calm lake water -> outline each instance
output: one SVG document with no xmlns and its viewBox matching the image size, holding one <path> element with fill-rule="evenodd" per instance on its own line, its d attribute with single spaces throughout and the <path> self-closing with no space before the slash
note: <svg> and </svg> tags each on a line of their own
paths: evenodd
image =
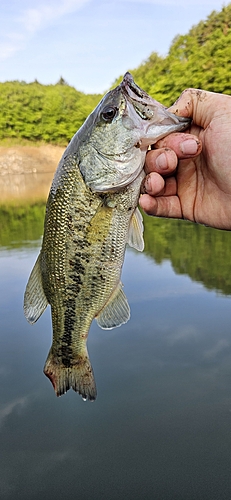
<svg viewBox="0 0 231 500">
<path fill-rule="evenodd" d="M 90 330 L 88 345 L 97 385 L 98 397 L 94 403 L 84 402 L 79 395 L 71 391 L 57 399 L 49 381 L 43 374 L 43 368 L 51 343 L 51 322 L 49 308 L 33 327 L 24 319 L 22 307 L 24 289 L 31 269 L 38 253 L 41 241 L 44 209 L 44 201 L 26 202 L 23 195 L 23 200 L 11 201 L 0 208 L 0 382 L 0 498 L 4 500 L 61 500 L 65 499 L 94 500 L 217 500 L 231 499 L 231 234 L 183 222 L 145 218 L 145 237 L 146 251 L 142 254 L 131 250 L 127 251 L 123 272 L 124 289 L 131 307 L 131 319 L 125 326 L 109 331 L 100 330 L 94 321 Z"/>
</svg>

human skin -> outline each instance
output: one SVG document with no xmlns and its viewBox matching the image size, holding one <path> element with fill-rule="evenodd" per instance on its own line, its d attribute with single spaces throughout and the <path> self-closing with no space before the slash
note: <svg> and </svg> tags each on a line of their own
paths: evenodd
<svg viewBox="0 0 231 500">
<path fill-rule="evenodd" d="M 140 205 L 147 214 L 161 217 L 176 218 L 181 218 L 211 226 L 217 228 L 231 230 L 231 153 L 230 149 L 231 123 L 231 96 L 195 89 L 187 89 L 181 95 L 177 101 L 169 110 L 181 116 L 193 118 L 192 124 L 187 133 L 174 133 L 159 141 L 152 150 L 147 153 L 146 158 L 145 170 L 147 174 L 140 199 Z"/>
</svg>

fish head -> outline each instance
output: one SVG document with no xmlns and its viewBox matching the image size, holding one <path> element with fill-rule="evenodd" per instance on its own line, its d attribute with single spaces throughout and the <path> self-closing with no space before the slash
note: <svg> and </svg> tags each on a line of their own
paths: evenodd
<svg viewBox="0 0 231 500">
<path fill-rule="evenodd" d="M 189 126 L 190 120 L 170 113 L 165 107 L 156 101 L 136 85 L 130 73 L 126 73 L 120 85 L 108 92 L 88 118 L 77 134 L 78 140 L 78 153 L 79 167 L 86 184 L 95 192 L 102 192 L 119 191 L 134 181 L 142 171 L 148 146 L 153 144 L 163 137 L 172 132 L 184 130 Z"/>
<path fill-rule="evenodd" d="M 122 87 L 127 98 L 127 106 L 130 115 L 133 119 L 133 122 L 139 130 L 140 136 L 140 146 L 142 150 L 153 144 L 170 133 L 178 131 L 182 131 L 188 128 L 191 122 L 190 118 L 181 117 L 168 111 L 168 109 L 150 96 L 135 83 L 131 74 L 128 71 L 124 76 L 121 86 Z"/>
</svg>

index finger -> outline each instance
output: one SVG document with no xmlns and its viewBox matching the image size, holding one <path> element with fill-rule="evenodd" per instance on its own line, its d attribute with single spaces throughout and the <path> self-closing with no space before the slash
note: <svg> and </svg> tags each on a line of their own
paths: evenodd
<svg viewBox="0 0 231 500">
<path fill-rule="evenodd" d="M 200 140 L 196 135 L 186 133 L 182 133 L 172 133 L 157 142 L 154 147 L 161 148 L 169 148 L 174 151 L 179 159 L 185 159 L 194 157 L 200 154 L 202 149 L 202 144 Z"/>
</svg>

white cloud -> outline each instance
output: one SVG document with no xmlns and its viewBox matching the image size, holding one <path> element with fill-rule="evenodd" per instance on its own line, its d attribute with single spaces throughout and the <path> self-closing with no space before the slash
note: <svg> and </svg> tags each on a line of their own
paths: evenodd
<svg viewBox="0 0 231 500">
<path fill-rule="evenodd" d="M 174 345 L 175 343 L 182 342 L 187 342 L 190 340 L 195 340 L 200 336 L 200 332 L 192 325 L 186 325 L 181 327 L 177 330 L 177 331 L 168 335 L 168 341 L 170 345 Z"/>
<path fill-rule="evenodd" d="M 19 32 L 9 32 L 5 37 L 5 41 L 1 42 L 0 43 L 0 60 L 4 60 L 7 59 L 13 55 L 17 51 L 21 49 L 24 45 L 25 35 Z"/>
<path fill-rule="evenodd" d="M 50 4 L 49 6 L 45 4 L 38 6 L 40 7 L 26 9 L 22 15 L 19 20 L 26 31 L 30 33 L 34 33 L 43 28 L 45 25 L 53 23 L 53 21 L 65 15 L 80 9 L 83 6 L 91 0 L 65 0 L 58 3 L 56 2 L 52 5 Z"/>
<path fill-rule="evenodd" d="M 204 353 L 204 357 L 208 359 L 213 359 L 223 351 L 229 348 L 230 344 L 227 339 L 220 339 L 215 345 Z"/>
<path fill-rule="evenodd" d="M 0 43 L 0 60 L 2 61 L 7 59 L 15 54 L 19 49 L 19 45 L 12 42 L 5 43 Z"/>
<path fill-rule="evenodd" d="M 23 49 L 32 36 L 39 31 L 52 24 L 57 20 L 69 13 L 77 11 L 92 0 L 62 0 L 58 2 L 54 2 L 48 6 L 44 3 L 35 8 L 33 7 L 26 9 L 14 18 L 14 22 L 17 26 L 17 30 L 5 34 L 5 40 L 0 42 L 0 60 L 5 60 L 12 56 L 17 52 Z M 34 1 L 30 3 L 34 6 Z"/>
<path fill-rule="evenodd" d="M 3 424 L 4 420 L 12 413 L 16 410 L 20 410 L 25 407 L 25 406 L 27 402 L 27 397 L 20 397 L 22 398 L 18 398 L 4 405 L 1 405 L 0 410 L 0 425 Z"/>
</svg>

